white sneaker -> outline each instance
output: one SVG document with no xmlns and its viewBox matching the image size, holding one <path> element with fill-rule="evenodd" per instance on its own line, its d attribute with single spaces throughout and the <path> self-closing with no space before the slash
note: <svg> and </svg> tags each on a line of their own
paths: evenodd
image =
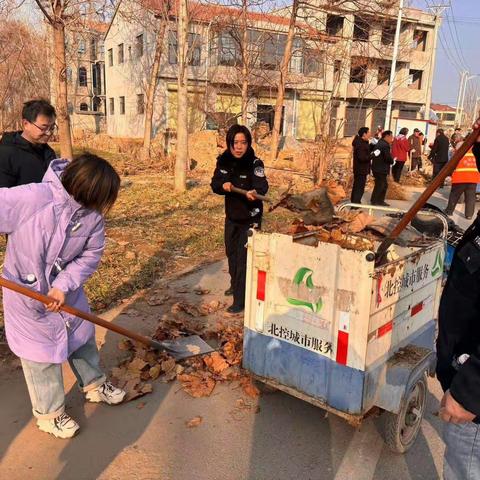
<svg viewBox="0 0 480 480">
<path fill-rule="evenodd" d="M 47 433 L 53 434 L 55 437 L 64 439 L 71 438 L 76 434 L 80 427 L 69 415 L 64 412 L 57 417 L 53 419 L 37 419 L 37 425 L 40 430 Z"/>
<path fill-rule="evenodd" d="M 122 402 L 126 394 L 124 390 L 119 389 L 109 382 L 104 382 L 103 384 L 96 388 L 87 392 L 86 395 L 86 399 L 90 402 L 96 403 L 103 402 L 107 403 L 111 405 L 118 404 Z"/>
</svg>

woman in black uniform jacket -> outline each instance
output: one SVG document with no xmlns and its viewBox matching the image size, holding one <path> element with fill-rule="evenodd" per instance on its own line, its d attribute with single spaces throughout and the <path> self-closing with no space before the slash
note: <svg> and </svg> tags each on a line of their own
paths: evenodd
<svg viewBox="0 0 480 480">
<path fill-rule="evenodd" d="M 246 245 L 249 228 L 260 228 L 263 210 L 263 203 L 255 198 L 255 193 L 265 195 L 268 190 L 268 184 L 265 174 L 263 162 L 257 158 L 251 145 L 253 140 L 247 126 L 235 125 L 228 130 L 226 137 L 227 149 L 218 157 L 215 171 L 211 183 L 211 187 L 214 193 L 225 196 L 225 209 L 226 213 L 225 226 L 225 245 L 231 282 L 231 286 L 224 294 L 233 296 L 233 304 L 226 310 L 230 313 L 240 313 L 244 310 L 245 300 L 246 266 L 247 254 Z M 249 192 L 246 196 L 232 192 L 232 186 L 244 189 Z"/>
</svg>

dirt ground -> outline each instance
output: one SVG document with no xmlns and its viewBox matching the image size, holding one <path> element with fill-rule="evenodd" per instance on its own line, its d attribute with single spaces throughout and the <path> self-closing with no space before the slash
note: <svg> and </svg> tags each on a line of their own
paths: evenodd
<svg viewBox="0 0 480 480">
<path fill-rule="evenodd" d="M 411 479 L 432 480 L 440 478 L 443 448 L 440 437 L 441 423 L 436 415 L 440 393 L 436 380 L 430 380 L 429 405 L 420 435 L 414 448 L 406 455 L 392 454 L 384 444 L 380 436 L 378 419 L 368 419 L 358 432 L 337 417 L 284 393 L 265 393 L 255 399 L 246 396 L 241 389 L 232 385 L 217 385 L 211 397 L 195 399 L 185 393 L 178 382 L 164 384 L 159 381 L 153 382 L 153 393 L 126 404 L 114 407 L 86 404 L 76 386 L 69 366 L 64 369 L 67 397 L 67 410 L 81 425 L 79 436 L 67 441 L 59 440 L 38 431 L 32 418 L 26 389 L 21 372 L 14 361 L 0 368 L 1 401 L 0 418 L 0 478 L 42 480 L 124 480 L 290 480 L 294 478 L 317 480 L 406 480 Z M 193 303 L 200 301 L 193 291 L 197 286 L 211 290 L 203 300 L 219 299 L 226 302 L 222 293 L 227 283 L 226 263 L 220 260 L 176 279 L 168 279 L 166 290 L 174 297 Z M 149 306 L 141 295 L 104 314 L 108 320 L 147 334 L 152 332 L 159 318 L 169 306 Z M 105 370 L 115 366 L 125 353 L 118 349 L 119 336 L 99 329 L 96 334 Z M 196 416 L 202 417 L 201 425 L 189 429 L 186 423 Z"/>
</svg>

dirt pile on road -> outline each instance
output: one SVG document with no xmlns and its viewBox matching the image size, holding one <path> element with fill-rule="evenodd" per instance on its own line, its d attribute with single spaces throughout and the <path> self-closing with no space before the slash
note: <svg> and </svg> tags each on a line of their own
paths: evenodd
<svg viewBox="0 0 480 480">
<path fill-rule="evenodd" d="M 386 197 L 386 199 L 393 200 L 408 200 L 408 196 L 404 187 L 401 185 L 389 179 L 388 183 L 388 187 Z"/>
</svg>

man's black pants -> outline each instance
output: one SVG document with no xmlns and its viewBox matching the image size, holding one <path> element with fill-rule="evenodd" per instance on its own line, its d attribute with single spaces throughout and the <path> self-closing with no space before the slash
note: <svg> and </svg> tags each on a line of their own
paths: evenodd
<svg viewBox="0 0 480 480">
<path fill-rule="evenodd" d="M 243 307 L 245 303 L 246 269 L 247 259 L 247 250 L 246 246 L 248 237 L 248 232 L 252 225 L 250 224 L 239 224 L 226 219 L 224 236 L 226 253 L 228 261 L 229 272 L 231 279 L 231 286 L 233 290 L 233 305 Z"/>
<path fill-rule="evenodd" d="M 445 165 L 447 163 L 433 163 L 433 173 L 432 180 L 436 177 Z M 440 186 L 440 188 L 444 187 L 444 183 L 443 182 Z"/>
<path fill-rule="evenodd" d="M 395 182 L 400 183 L 400 181 L 405 162 L 401 162 L 397 160 L 395 164 L 392 168 L 392 175 Z"/>
<path fill-rule="evenodd" d="M 387 178 L 387 174 L 374 173 L 375 182 L 373 191 L 371 197 L 371 205 L 382 205 L 385 201 L 388 185 Z"/>
<path fill-rule="evenodd" d="M 452 184 L 451 190 L 446 211 L 449 215 L 453 214 L 457 204 L 462 194 L 465 194 L 465 216 L 469 218 L 473 217 L 475 211 L 476 195 L 476 184 L 468 183 L 462 183 L 458 184 Z"/>
<path fill-rule="evenodd" d="M 360 204 L 362 197 L 364 193 L 367 179 L 367 175 L 363 175 L 355 174 L 354 179 L 351 196 L 351 202 L 354 203 Z"/>
</svg>

